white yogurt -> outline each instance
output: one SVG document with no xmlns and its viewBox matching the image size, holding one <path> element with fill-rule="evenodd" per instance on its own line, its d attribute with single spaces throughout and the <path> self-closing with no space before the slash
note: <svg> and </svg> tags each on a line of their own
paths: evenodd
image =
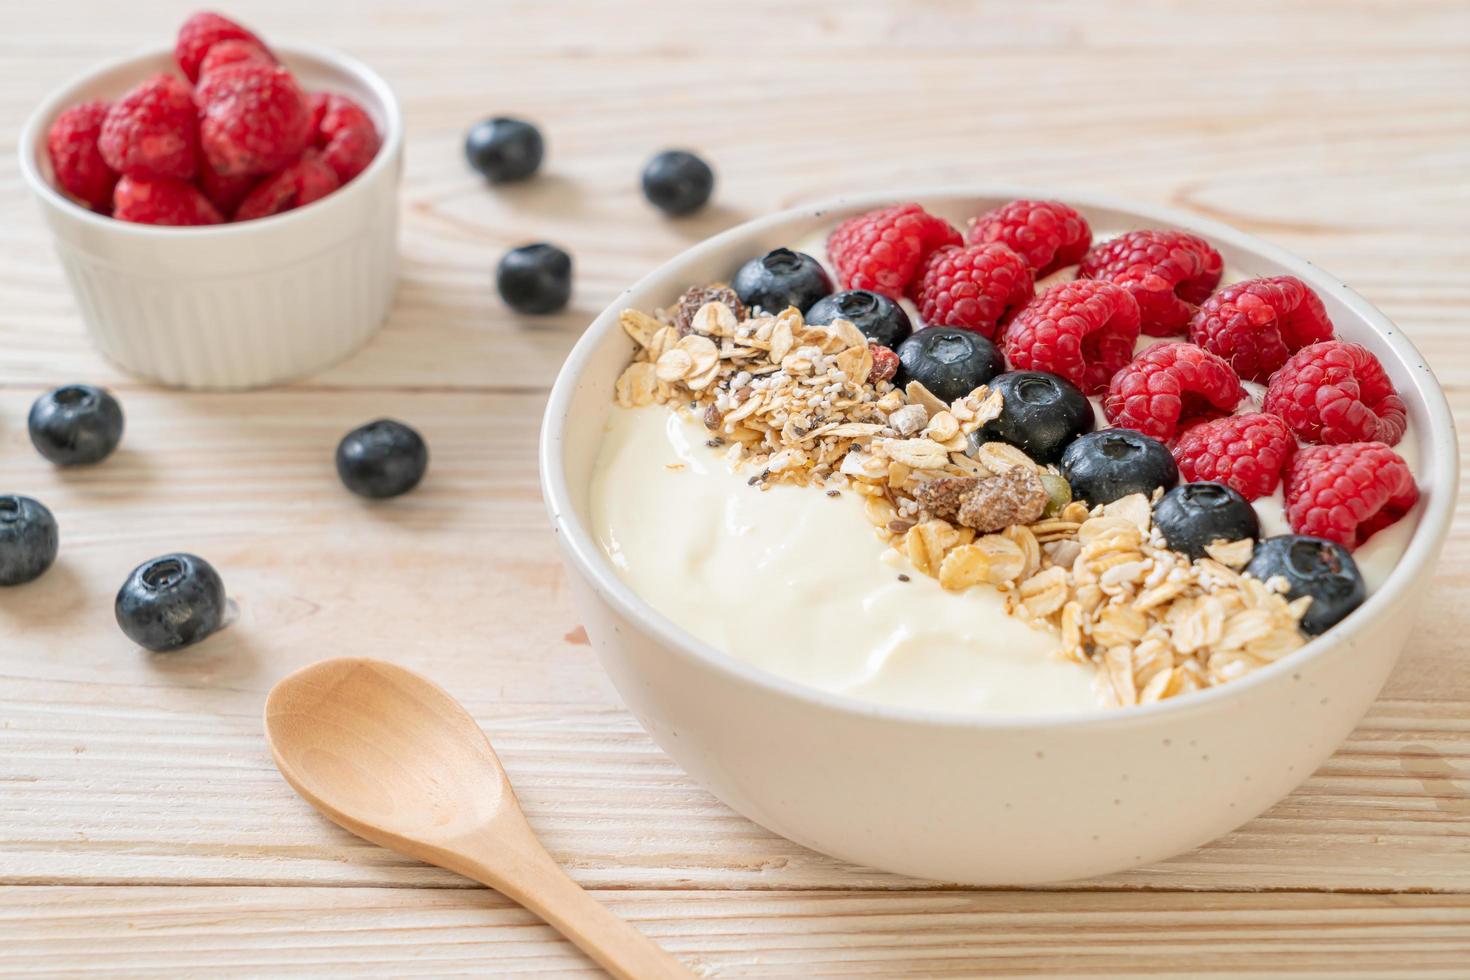
<svg viewBox="0 0 1470 980">
<path fill-rule="evenodd" d="M 863 513 L 860 497 L 850 491 L 832 499 L 819 489 L 777 484 L 764 491 L 746 484 L 748 475 L 730 471 L 721 452 L 706 447 L 704 425 L 660 405 L 641 409 L 613 408 L 591 486 L 594 533 L 630 588 L 678 625 L 718 649 L 780 675 L 823 690 L 887 704 L 973 714 L 1016 715 L 1099 710 L 1090 668 L 1050 657 L 1058 639 L 1006 614 L 1001 593 L 985 585 L 955 595 L 886 552 Z"/>
</svg>

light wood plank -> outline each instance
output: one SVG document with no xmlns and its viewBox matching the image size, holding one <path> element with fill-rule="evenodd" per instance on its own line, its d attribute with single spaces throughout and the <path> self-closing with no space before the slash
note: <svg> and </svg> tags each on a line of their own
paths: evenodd
<svg viewBox="0 0 1470 980">
<path fill-rule="evenodd" d="M 900 894 L 849 892 L 650 892 L 633 890 L 597 893 L 604 901 L 705 976 L 813 977 L 1166 975 L 1171 976 L 1460 977 L 1470 956 L 1470 908 L 1461 900 L 1434 896 L 1069 894 L 911 892 Z M 310 976 L 393 975 L 598 976 L 589 963 L 535 919 L 491 892 L 406 889 L 193 888 L 31 888 L 0 891 L 0 970 L 51 976 L 82 975 L 104 963 L 110 975 Z"/>
</svg>

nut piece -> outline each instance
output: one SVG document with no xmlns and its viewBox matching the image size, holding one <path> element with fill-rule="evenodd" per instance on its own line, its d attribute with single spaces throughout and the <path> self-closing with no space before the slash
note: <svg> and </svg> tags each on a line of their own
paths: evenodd
<svg viewBox="0 0 1470 980">
<path fill-rule="evenodd" d="M 922 507 L 937 517 L 950 521 L 955 521 L 965 500 L 981 482 L 978 478 L 952 477 L 944 477 L 922 483 L 914 490 L 914 498 Z"/>
<path fill-rule="evenodd" d="M 713 283 L 702 287 L 692 287 L 679 297 L 673 312 L 674 324 L 681 336 L 691 333 L 694 316 L 705 304 L 713 302 L 725 304 L 733 313 L 736 321 L 746 320 L 747 309 L 732 288 L 723 283 Z"/>
<path fill-rule="evenodd" d="M 912 404 L 907 404 L 890 414 L 888 418 L 888 423 L 900 436 L 907 437 L 916 435 L 924 429 L 928 420 L 928 413 L 922 405 Z"/>
<path fill-rule="evenodd" d="M 1041 516 L 1050 499 L 1050 494 L 1042 484 L 1035 471 L 1019 466 L 1015 466 L 996 476 L 980 482 L 967 494 L 961 504 L 957 515 L 959 523 L 981 532 L 999 531 L 1016 524 L 1030 524 Z"/>
<path fill-rule="evenodd" d="M 1049 517 L 1056 517 L 1071 501 L 1071 491 L 1069 483 L 1059 475 L 1043 470 L 1039 475 L 1042 484 L 1048 491 L 1050 498 L 1043 515 Z"/>
</svg>

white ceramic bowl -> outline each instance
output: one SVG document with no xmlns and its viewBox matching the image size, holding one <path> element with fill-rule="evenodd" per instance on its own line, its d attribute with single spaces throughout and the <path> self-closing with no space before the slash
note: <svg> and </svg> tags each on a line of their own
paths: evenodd
<svg viewBox="0 0 1470 980">
<path fill-rule="evenodd" d="M 742 261 L 879 205 L 912 199 L 957 222 L 1012 198 L 1053 196 L 1019 188 L 859 197 L 785 212 L 740 226 L 690 249 L 625 292 L 593 323 L 567 360 L 550 398 L 541 436 L 541 480 L 579 611 L 602 662 L 629 707 L 664 750 L 733 809 L 794 841 L 850 861 L 913 876 L 984 885 L 1024 885 L 1099 875 L 1167 858 L 1231 830 L 1277 802 L 1321 764 L 1356 724 L 1380 689 L 1404 644 L 1451 519 L 1458 481 L 1457 447 L 1447 402 L 1419 353 L 1385 317 L 1342 283 L 1299 258 L 1225 226 L 1179 213 L 1066 194 L 1098 228 L 1180 227 L 1207 237 L 1243 275 L 1297 275 L 1320 293 L 1342 337 L 1367 345 L 1379 356 L 1402 394 L 1419 437 L 1422 502 L 1408 519 L 1419 522 L 1398 568 L 1362 608 L 1299 652 L 1232 684 L 1158 704 L 1096 715 L 1031 718 L 964 717 L 875 705 L 806 688 L 735 659 L 673 626 L 623 583 L 589 532 L 589 481 L 617 377 L 632 351 L 616 320 L 622 307 L 665 307 L 689 284 L 729 278 Z"/>
<path fill-rule="evenodd" d="M 272 46 L 306 89 L 334 91 L 356 99 L 375 120 L 384 143 L 370 167 L 342 188 L 312 205 L 266 219 L 208 227 L 159 227 L 111 220 L 74 203 L 53 187 L 45 143 L 50 124 L 68 106 L 92 98 L 115 98 L 149 75 L 175 70 L 171 51 L 161 50 L 118 60 L 88 73 L 54 93 L 29 117 L 19 145 L 20 168 L 40 205 L 90 334 L 104 355 L 128 372 L 167 385 L 203 389 L 240 389 L 275 384 L 319 371 L 346 357 L 374 335 L 387 316 L 397 277 L 397 189 L 401 172 L 403 132 L 400 112 L 392 91 L 378 75 L 352 58 L 313 46 Z"/>
</svg>

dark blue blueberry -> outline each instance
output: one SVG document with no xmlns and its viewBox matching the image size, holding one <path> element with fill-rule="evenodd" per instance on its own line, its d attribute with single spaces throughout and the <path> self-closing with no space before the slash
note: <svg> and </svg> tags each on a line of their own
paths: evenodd
<svg viewBox="0 0 1470 980">
<path fill-rule="evenodd" d="M 546 243 L 537 243 L 512 249 L 500 261 L 497 272 L 497 289 L 504 302 L 516 312 L 535 315 L 553 313 L 565 307 L 570 298 L 572 286 L 572 259 L 564 250 Z"/>
<path fill-rule="evenodd" d="M 806 322 L 816 324 L 828 324 L 838 319 L 845 319 L 852 323 L 871 341 L 894 350 L 912 334 L 912 324 L 902 305 L 883 295 L 865 290 L 848 290 L 826 296 L 813 305 L 806 313 Z"/>
<path fill-rule="evenodd" d="M 985 441 L 999 441 L 1017 447 L 1039 463 L 1053 464 L 1058 462 L 1067 446 L 1080 436 L 1093 430 L 1096 421 L 1092 406 L 1082 391 L 1065 378 L 1045 372 L 1015 371 L 998 375 L 988 384 L 1002 395 L 1001 415 L 981 427 L 980 434 Z"/>
<path fill-rule="evenodd" d="M 1292 600 L 1311 595 L 1312 600 L 1300 624 L 1303 631 L 1310 635 L 1318 635 L 1337 623 L 1362 604 L 1366 597 L 1366 587 L 1358 568 L 1348 551 L 1337 543 L 1319 538 L 1287 534 L 1269 538 L 1259 543 L 1244 572 L 1263 582 L 1275 576 L 1283 577 L 1288 585 L 1287 597 Z"/>
<path fill-rule="evenodd" d="M 119 591 L 115 603 L 115 618 L 125 634 L 142 647 L 157 652 L 177 650 L 201 641 L 222 627 L 226 616 L 227 600 L 223 582 L 211 563 L 193 554 L 175 553 L 153 559 L 135 568 Z"/>
<path fill-rule="evenodd" d="M 819 300 L 832 292 L 832 283 L 818 261 L 809 255 L 784 248 L 779 248 L 744 264 L 736 274 L 732 286 L 738 296 L 747 307 L 759 306 L 769 313 L 778 313 L 789 307 L 795 307 L 804 314 Z"/>
<path fill-rule="evenodd" d="M 1062 454 L 1060 470 L 1071 486 L 1074 497 L 1094 505 L 1107 503 L 1135 493 L 1150 495 L 1157 489 L 1174 487 L 1179 477 L 1177 466 L 1169 450 L 1156 440 L 1130 429 L 1110 428 L 1082 435 L 1073 441 Z"/>
<path fill-rule="evenodd" d="M 1260 535 L 1259 519 L 1252 505 L 1238 492 L 1222 484 L 1211 482 L 1187 483 L 1167 491 L 1154 507 L 1153 522 L 1163 535 L 1168 547 L 1193 559 L 1206 558 L 1206 547 L 1215 542 L 1231 542 L 1244 539 L 1258 540 Z"/>
<path fill-rule="evenodd" d="M 59 541 L 58 525 L 50 511 L 36 500 L 18 495 L 0 495 L 0 586 L 12 586 L 27 583 L 39 577 L 52 565 L 58 553 Z"/>
<path fill-rule="evenodd" d="M 124 416 L 118 401 L 105 389 L 87 385 L 68 385 L 42 395 L 33 403 L 28 420 L 31 441 L 41 455 L 56 465 L 82 465 L 100 463 L 115 450 L 121 440 L 124 428 Z"/>
<path fill-rule="evenodd" d="M 535 173 L 540 166 L 544 153 L 544 143 L 540 131 L 532 124 L 523 120 L 507 117 L 495 117 L 480 122 L 471 127 L 465 137 L 465 155 L 471 166 L 492 182 L 503 183 L 523 179 Z"/>
<path fill-rule="evenodd" d="M 918 331 L 900 344 L 896 351 L 901 364 L 893 383 L 901 388 L 913 380 L 919 382 L 942 401 L 949 402 L 968 394 L 975 388 L 989 381 L 1005 368 L 1003 358 L 993 343 L 978 333 L 953 327 L 930 327 Z"/>
<path fill-rule="evenodd" d="M 709 165 L 696 155 L 684 150 L 666 150 L 653 157 L 646 165 L 642 174 L 642 187 L 645 196 L 650 203 L 671 216 L 683 216 L 698 210 L 708 202 L 713 191 L 716 176 Z"/>
<path fill-rule="evenodd" d="M 342 439 L 336 451 L 336 467 L 341 480 L 348 489 L 363 497 L 378 499 L 398 496 L 414 488 L 424 476 L 428 463 L 428 448 L 417 431 L 396 420 L 380 419 L 353 430 Z"/>
</svg>

